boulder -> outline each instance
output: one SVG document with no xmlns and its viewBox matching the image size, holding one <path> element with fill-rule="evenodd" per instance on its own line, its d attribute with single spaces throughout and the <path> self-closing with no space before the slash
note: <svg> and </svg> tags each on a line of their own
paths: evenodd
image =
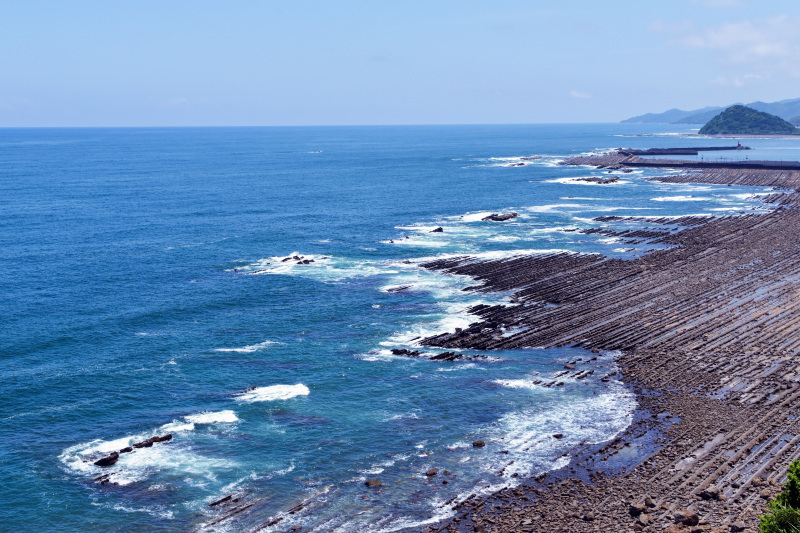
<svg viewBox="0 0 800 533">
<path fill-rule="evenodd" d="M 102 467 L 106 467 L 110 466 L 114 464 L 118 461 L 119 457 L 119 453 L 115 451 L 109 455 L 98 460 L 94 462 L 94 465 Z"/>
<path fill-rule="evenodd" d="M 646 509 L 645 505 L 641 504 L 631 504 L 629 507 L 628 511 L 629 515 L 634 516 L 632 517 L 637 517 L 644 513 Z"/>
<path fill-rule="evenodd" d="M 438 227 L 434 229 L 430 232 L 436 233 L 437 232 L 443 232 L 443 228 L 442 227 Z"/>
<path fill-rule="evenodd" d="M 439 469 L 437 468 L 431 468 L 424 474 L 429 477 L 435 476 L 439 473 Z"/>
<path fill-rule="evenodd" d="M 720 489 L 713 485 L 708 487 L 699 493 L 699 496 L 704 500 L 720 500 Z"/>
<path fill-rule="evenodd" d="M 381 480 L 377 478 L 365 481 L 365 484 L 367 487 L 374 488 L 380 487 L 382 484 Z"/>
<path fill-rule="evenodd" d="M 133 451 L 133 448 L 129 446 L 130 447 L 126 447 L 120 450 L 119 451 L 120 454 L 125 453 L 129 453 Z"/>
<path fill-rule="evenodd" d="M 560 433 L 555 433 L 557 434 L 553 434 L 552 437 L 557 439 L 561 439 L 565 436 L 564 435 Z"/>
<path fill-rule="evenodd" d="M 644 501 L 645 506 L 650 508 L 654 508 L 656 507 L 656 503 L 654 499 L 650 496 L 647 496 Z"/>
<path fill-rule="evenodd" d="M 471 444 L 476 448 L 480 448 L 485 447 L 486 443 L 482 440 L 476 440 Z"/>
<path fill-rule="evenodd" d="M 699 516 L 694 512 L 688 509 L 683 509 L 676 512 L 673 517 L 674 522 L 689 526 L 695 526 L 699 524 Z"/>
</svg>

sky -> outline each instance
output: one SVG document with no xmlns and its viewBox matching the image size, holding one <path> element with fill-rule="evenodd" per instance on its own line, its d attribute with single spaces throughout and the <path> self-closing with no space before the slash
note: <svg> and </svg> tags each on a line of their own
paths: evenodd
<svg viewBox="0 0 800 533">
<path fill-rule="evenodd" d="M 464 124 L 615 122 L 637 114 L 762 100 L 768 102 L 800 97 L 800 3 L 795 0 L 544 1 L 538 0 L 317 1 L 238 0 L 234 2 L 161 0 L 136 2 L 4 0 L 0 20 L 0 127 L 101 126 L 259 126 L 282 125 Z"/>
</svg>

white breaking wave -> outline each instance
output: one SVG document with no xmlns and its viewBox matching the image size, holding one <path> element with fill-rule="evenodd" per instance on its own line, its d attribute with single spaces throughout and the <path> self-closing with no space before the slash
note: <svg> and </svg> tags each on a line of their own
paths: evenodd
<svg viewBox="0 0 800 533">
<path fill-rule="evenodd" d="M 563 178 L 559 178 L 544 180 L 545 183 L 555 183 L 571 185 L 584 185 L 589 186 L 610 187 L 628 184 L 632 182 L 628 180 L 620 179 L 614 182 L 604 183 L 598 183 L 590 181 L 585 181 L 585 178 L 607 178 L 608 176 L 599 175 L 601 176 L 591 176 Z"/>
<path fill-rule="evenodd" d="M 188 423 L 177 420 L 170 423 L 162 425 L 160 429 L 161 432 L 172 433 L 182 432 L 189 431 L 193 431 L 195 427 L 194 423 Z"/>
<path fill-rule="evenodd" d="M 652 198 L 651 200 L 654 201 L 664 202 L 669 201 L 683 202 L 686 201 L 713 201 L 713 198 L 705 197 L 699 197 L 687 195 L 680 195 L 676 196 L 668 196 Z"/>
<path fill-rule="evenodd" d="M 233 423 L 239 421 L 239 419 L 233 410 L 223 410 L 216 412 L 204 412 L 184 417 L 188 422 L 198 424 L 227 423 Z"/>
<path fill-rule="evenodd" d="M 197 482 L 201 480 L 213 481 L 218 471 L 234 468 L 237 464 L 229 460 L 207 457 L 194 452 L 191 446 L 186 446 L 175 437 L 169 443 L 156 443 L 149 447 L 135 449 L 131 452 L 119 454 L 119 458 L 112 469 L 94 465 L 94 461 L 111 453 L 145 440 L 157 433 L 164 433 L 166 429 L 172 432 L 194 430 L 194 424 L 182 424 L 176 421 L 161 427 L 159 431 L 142 433 L 108 441 L 99 439 L 75 445 L 64 450 L 59 457 L 60 462 L 71 473 L 87 477 L 95 477 L 102 474 L 108 474 L 108 481 L 122 486 L 144 481 L 162 471 L 167 471 Z"/>
<path fill-rule="evenodd" d="M 222 352 L 226 352 L 249 353 L 257 351 L 265 348 L 270 345 L 279 344 L 279 343 L 275 341 L 270 341 L 268 340 L 257 344 L 246 346 L 239 348 L 217 348 L 213 351 Z"/>
<path fill-rule="evenodd" d="M 237 401 L 241 401 L 250 403 L 257 402 L 281 400 L 285 400 L 293 398 L 297 396 L 305 396 L 310 394 L 310 390 L 304 384 L 298 384 L 294 385 L 275 385 L 263 387 L 257 387 L 254 389 L 237 395 Z"/>
<path fill-rule="evenodd" d="M 499 379 L 497 380 L 493 380 L 493 384 L 494 383 L 507 388 L 522 389 L 537 389 L 536 385 L 530 380 L 518 379 Z"/>
</svg>

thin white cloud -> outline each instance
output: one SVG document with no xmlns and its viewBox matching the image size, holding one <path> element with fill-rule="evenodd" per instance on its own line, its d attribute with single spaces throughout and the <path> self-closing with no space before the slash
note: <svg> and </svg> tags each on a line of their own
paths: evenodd
<svg viewBox="0 0 800 533">
<path fill-rule="evenodd" d="M 183 107 L 191 105 L 191 103 L 188 98 L 182 97 L 174 98 L 167 101 L 166 104 L 171 107 Z"/>
<path fill-rule="evenodd" d="M 709 80 L 709 83 L 717 85 L 740 87 L 750 83 L 757 82 L 765 79 L 767 77 L 759 74 L 758 74 L 743 74 L 745 75 L 731 77 L 721 76 Z"/>
<path fill-rule="evenodd" d="M 710 7 L 719 8 L 725 8 L 738 7 L 744 4 L 741 0 L 691 0 L 691 2 L 695 4 L 699 4 Z"/>
<path fill-rule="evenodd" d="M 693 48 L 704 49 L 717 53 L 722 61 L 733 64 L 749 64 L 756 67 L 763 72 L 783 71 L 796 76 L 800 74 L 800 34 L 797 30 L 800 24 L 800 17 L 783 15 L 777 17 L 724 24 L 695 32 L 678 40 L 679 44 Z"/>
<path fill-rule="evenodd" d="M 800 25 L 800 16 L 781 15 L 776 17 L 747 20 L 698 28 L 693 21 L 667 22 L 656 20 L 650 24 L 650 30 L 670 36 L 669 43 L 674 46 L 707 52 L 706 60 L 718 64 L 723 70 L 710 83 L 737 87 L 747 84 L 767 80 L 800 78 L 800 34 L 797 30 Z"/>
<path fill-rule="evenodd" d="M 588 99 L 592 97 L 592 95 L 591 94 L 572 90 L 569 94 L 572 98 L 581 99 Z"/>
</svg>

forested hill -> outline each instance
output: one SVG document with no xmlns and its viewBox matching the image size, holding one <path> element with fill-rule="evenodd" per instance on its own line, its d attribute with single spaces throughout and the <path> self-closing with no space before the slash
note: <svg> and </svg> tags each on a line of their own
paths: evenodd
<svg viewBox="0 0 800 533">
<path fill-rule="evenodd" d="M 798 134 L 800 131 L 790 123 L 777 116 L 740 105 L 733 105 L 713 118 L 700 129 L 699 134 Z"/>
</svg>

